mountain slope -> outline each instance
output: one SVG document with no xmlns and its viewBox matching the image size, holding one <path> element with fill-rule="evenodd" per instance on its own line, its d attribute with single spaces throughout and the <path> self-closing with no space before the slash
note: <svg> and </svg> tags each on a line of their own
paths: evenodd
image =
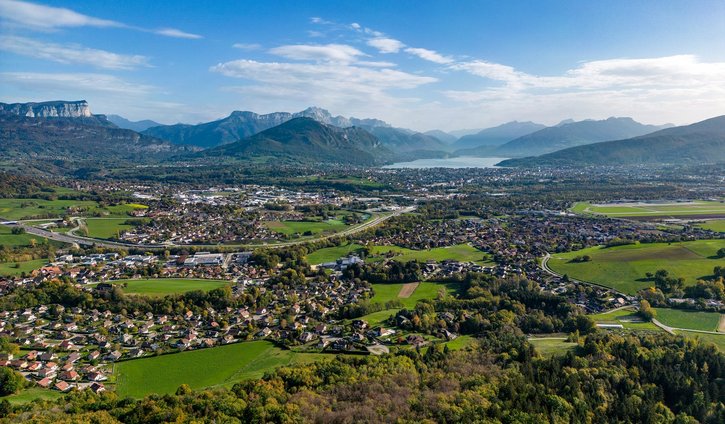
<svg viewBox="0 0 725 424">
<path fill-rule="evenodd" d="M 105 160 L 135 160 L 158 159 L 166 154 L 179 152 L 184 150 L 162 140 L 140 134 L 131 130 L 88 123 L 89 118 L 43 118 L 22 116 L 5 112 L 0 112 L 0 150 L 0 159 L 25 159 L 85 161 L 101 162 Z"/>
<path fill-rule="evenodd" d="M 434 137 L 421 133 L 412 133 L 398 128 L 386 127 L 377 127 L 363 126 L 364 129 L 372 134 L 379 139 L 382 144 L 395 152 L 401 153 L 406 152 L 412 152 L 420 150 L 431 151 L 445 151 L 450 147 Z"/>
<path fill-rule="evenodd" d="M 196 125 L 180 124 L 151 127 L 143 131 L 144 134 L 160 138 L 181 145 L 192 145 L 207 148 L 218 146 L 245 138 L 281 124 L 292 119 L 302 117 L 308 117 L 325 124 L 344 128 L 354 126 L 385 127 L 389 125 L 385 122 L 373 119 L 365 119 L 347 118 L 340 116 L 332 116 L 327 110 L 311 107 L 296 113 L 278 112 L 262 115 L 247 111 L 234 111 L 226 118 Z"/>
<path fill-rule="evenodd" d="M 446 144 L 453 144 L 459 138 L 454 135 L 440 130 L 431 130 L 423 133 L 423 134 L 434 137 Z"/>
<path fill-rule="evenodd" d="M 605 120 L 596 121 L 590 120 L 561 124 L 555 127 L 548 127 L 527 135 L 520 137 L 498 147 L 494 152 L 496 156 L 505 157 L 518 157 L 539 155 L 571 147 L 610 140 L 616 140 L 630 138 L 654 132 L 663 128 L 663 126 L 646 125 L 638 123 L 630 118 L 617 118 L 613 117 Z"/>
<path fill-rule="evenodd" d="M 686 126 L 669 128 L 645 135 L 628 139 L 603 142 L 565 149 L 537 157 L 507 160 L 500 163 L 501 166 L 530 166 L 593 165 L 646 164 L 677 164 L 718 163 L 725 162 L 725 115 Z"/>
<path fill-rule="evenodd" d="M 383 146 L 377 138 L 363 129 L 358 127 L 340 128 L 321 123 L 311 118 L 302 117 L 292 119 L 282 124 L 236 142 L 209 149 L 199 153 L 199 157 L 226 157 L 250 161 L 287 161 L 297 163 L 331 163 L 361 165 L 373 165 L 389 162 L 392 152 Z"/>
<path fill-rule="evenodd" d="M 458 150 L 461 149 L 470 149 L 482 146 L 498 146 L 522 136 L 532 133 L 547 127 L 543 125 L 531 122 L 523 122 L 513 121 L 494 127 L 482 130 L 474 134 L 463 136 L 454 143 L 453 147 Z"/>
<path fill-rule="evenodd" d="M 107 120 L 111 122 L 120 128 L 134 130 L 132 131 L 140 132 L 152 127 L 163 125 L 151 120 L 131 121 L 122 117 L 117 115 L 110 114 L 106 116 Z"/>
</svg>

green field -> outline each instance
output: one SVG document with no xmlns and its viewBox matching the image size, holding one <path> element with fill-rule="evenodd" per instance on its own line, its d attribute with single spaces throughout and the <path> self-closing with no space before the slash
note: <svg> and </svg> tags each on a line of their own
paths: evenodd
<svg viewBox="0 0 725 424">
<path fill-rule="evenodd" d="M 717 232 L 725 233 L 725 219 L 720 219 L 718 220 L 710 220 L 704 223 L 696 225 L 701 228 L 706 229 Z"/>
<path fill-rule="evenodd" d="M 49 400 L 56 399 L 62 396 L 63 394 L 57 391 L 48 389 L 44 389 L 37 387 L 22 390 L 19 392 L 8 396 L 0 397 L 0 400 L 8 400 L 13 405 L 18 405 L 39 400 Z"/>
<path fill-rule="evenodd" d="M 452 340 L 444 343 L 449 349 L 454 350 L 459 350 L 467 347 L 468 346 L 473 344 L 476 340 L 475 336 L 467 335 L 460 335 Z"/>
<path fill-rule="evenodd" d="M 582 281 L 590 282 L 613 288 L 629 294 L 635 294 L 638 290 L 652 286 L 652 281 L 646 281 L 645 273 L 649 272 L 653 273 L 660 269 L 666 269 L 672 276 L 685 278 L 687 285 L 695 284 L 696 280 L 711 276 L 716 265 L 725 265 L 725 259 L 718 259 L 714 257 L 716 251 L 725 246 L 725 240 L 701 240 L 693 242 L 641 244 L 620 246 L 608 248 L 602 247 L 594 247 L 572 252 L 553 255 L 548 262 L 549 267 L 554 271 Z M 592 260 L 588 262 L 570 262 L 573 258 L 584 255 L 592 256 Z"/>
<path fill-rule="evenodd" d="M 0 225 L 0 245 L 12 247 L 23 246 L 27 246 L 31 244 L 31 239 L 37 240 L 35 242 L 39 242 L 43 239 L 40 237 L 25 233 L 16 235 L 12 234 L 12 228 L 4 225 Z"/>
<path fill-rule="evenodd" d="M 323 233 L 327 233 L 341 231 L 348 227 L 348 226 L 338 219 L 331 219 L 324 221 L 278 221 L 268 222 L 267 225 L 272 230 L 285 235 L 302 234 L 309 232 L 314 235 Z"/>
<path fill-rule="evenodd" d="M 98 214 L 111 217 L 126 217 L 128 212 L 135 209 L 146 208 L 146 206 L 137 204 L 124 204 L 102 208 L 94 201 L 68 200 L 19 199 L 0 199 L 0 217 L 12 220 L 26 219 L 38 216 L 48 216 L 57 217 L 64 216 L 69 214 L 69 208 L 80 208 L 84 211 L 78 214 Z"/>
<path fill-rule="evenodd" d="M 612 217 L 648 217 L 689 216 L 704 215 L 725 214 L 725 203 L 716 201 L 695 201 L 691 202 L 673 202 L 651 203 L 608 204 L 594 204 L 586 202 L 580 202 L 575 204 L 571 209 L 574 213 L 604 215 Z"/>
<path fill-rule="evenodd" d="M 124 231 L 133 228 L 133 226 L 128 224 L 123 224 L 130 218 L 88 218 L 84 220 L 88 231 L 88 237 L 94 238 L 105 239 L 115 238 Z"/>
<path fill-rule="evenodd" d="M 715 312 L 689 311 L 667 308 L 656 308 L 656 319 L 664 325 L 675 328 L 689 329 L 707 331 L 716 331 L 719 325 L 720 318 L 720 314 Z"/>
<path fill-rule="evenodd" d="M 137 294 L 154 297 L 188 292 L 195 290 L 207 291 L 222 287 L 229 285 L 229 281 L 219 280 L 189 279 L 161 278 L 156 279 L 120 280 L 109 281 L 115 285 L 127 284 L 123 289 L 123 292 L 129 294 Z"/>
<path fill-rule="evenodd" d="M 34 270 L 44 266 L 49 262 L 45 259 L 34 260 L 21 262 L 12 262 L 0 263 L 0 275 L 5 276 L 14 276 L 22 274 L 24 272 L 28 273 Z M 18 268 L 15 267 L 16 264 L 20 264 Z"/>
<path fill-rule="evenodd" d="M 238 381 L 263 377 L 264 373 L 283 365 L 301 362 L 311 362 L 328 357 L 322 354 L 314 354 L 298 353 L 280 349 L 266 341 L 253 341 L 211 348 L 120 362 L 115 365 L 116 389 L 119 395 L 139 398 L 151 393 L 167 394 L 174 393 L 181 384 L 187 384 L 193 389 L 217 386 L 229 386 Z"/>
<path fill-rule="evenodd" d="M 364 246 L 356 244 L 345 244 L 345 245 L 320 249 L 313 252 L 307 255 L 308 264 L 318 264 L 332 262 L 342 257 L 344 257 L 356 252 Z"/>
<path fill-rule="evenodd" d="M 725 335 L 702 333 L 686 331 L 676 331 L 677 334 L 684 336 L 688 338 L 698 339 L 702 342 L 715 344 L 718 349 L 722 352 L 725 352 Z"/>
<path fill-rule="evenodd" d="M 634 330 L 639 330 L 662 331 L 659 327 L 650 322 L 644 322 L 636 313 L 635 308 L 628 308 L 606 313 L 594 314 L 589 316 L 597 323 L 608 324 L 621 324 L 625 329 Z"/>
<path fill-rule="evenodd" d="M 475 262 L 482 263 L 490 261 L 488 256 L 483 252 L 467 244 L 461 244 L 448 247 L 435 248 L 426 250 L 414 250 L 396 246 L 373 246 L 371 250 L 371 254 L 376 255 L 387 255 L 390 251 L 394 254 L 393 258 L 398 261 L 403 262 L 414 261 L 425 262 L 429 260 L 439 261 L 452 260 L 463 262 Z M 370 259 L 375 261 L 375 258 Z"/>
<path fill-rule="evenodd" d="M 373 284 L 374 295 L 371 299 L 371 303 L 379 303 L 383 304 L 393 300 L 399 300 L 402 304 L 404 308 L 413 309 L 418 301 L 425 299 L 435 299 L 441 289 L 450 294 L 455 294 L 460 288 L 457 283 L 451 283 L 427 282 L 420 283 L 410 297 L 406 298 L 401 298 L 398 296 L 404 284 L 400 283 L 390 284 Z M 364 320 L 372 327 L 380 325 L 390 317 L 398 312 L 401 308 L 393 308 L 371 313 L 360 318 Z"/>
<path fill-rule="evenodd" d="M 537 337 L 528 339 L 529 343 L 531 343 L 542 356 L 547 357 L 562 355 L 566 354 L 567 351 L 574 349 L 577 345 L 577 343 L 567 342 L 565 337 Z"/>
</svg>

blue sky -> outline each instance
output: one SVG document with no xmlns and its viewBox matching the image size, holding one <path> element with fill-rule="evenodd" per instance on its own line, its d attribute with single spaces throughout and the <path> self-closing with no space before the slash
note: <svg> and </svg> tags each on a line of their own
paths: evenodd
<svg viewBox="0 0 725 424">
<path fill-rule="evenodd" d="M 153 119 L 163 123 L 206 121 L 226 116 L 233 110 L 251 110 L 256 112 L 297 111 L 314 104 L 344 116 L 373 117 L 416 130 L 482 128 L 513 120 L 530 120 L 552 125 L 563 119 L 602 119 L 611 116 L 630 116 L 645 123 L 688 123 L 725 113 L 725 1 L 225 1 L 203 2 L 165 1 L 34 1 L 0 0 L 0 102 L 88 99 L 94 113 L 115 113 L 131 119 Z"/>
</svg>

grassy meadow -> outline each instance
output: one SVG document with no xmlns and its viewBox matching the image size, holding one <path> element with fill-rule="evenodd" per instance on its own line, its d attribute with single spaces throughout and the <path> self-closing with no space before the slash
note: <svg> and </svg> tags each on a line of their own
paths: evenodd
<svg viewBox="0 0 725 424">
<path fill-rule="evenodd" d="M 694 201 L 692 202 L 642 203 L 622 204 L 594 204 L 586 202 L 580 202 L 575 204 L 571 210 L 576 213 L 604 215 L 611 217 L 657 217 L 680 216 L 687 216 L 725 214 L 725 203 L 716 201 Z"/>
<path fill-rule="evenodd" d="M 370 253 L 374 256 L 369 260 L 376 260 L 375 256 L 385 256 L 392 254 L 393 259 L 400 262 L 416 261 L 423 262 L 430 260 L 439 262 L 447 260 L 453 260 L 461 262 L 476 262 L 481 263 L 490 262 L 487 254 L 467 244 L 453 245 L 455 246 L 435 248 L 426 250 L 414 250 L 396 246 L 373 246 Z"/>
<path fill-rule="evenodd" d="M 362 245 L 352 243 L 334 247 L 330 247 L 317 250 L 307 255 L 308 264 L 319 264 L 328 262 L 332 262 L 338 259 L 349 255 L 363 248 Z"/>
<path fill-rule="evenodd" d="M 717 331 L 720 319 L 720 314 L 715 312 L 689 311 L 677 309 L 665 308 L 656 308 L 656 319 L 663 324 L 670 327 L 706 331 Z"/>
<path fill-rule="evenodd" d="M 139 204 L 123 204 L 105 207 L 100 207 L 97 202 L 88 200 L 55 200 L 33 199 L 16 199 L 0 199 L 0 217 L 12 220 L 17 220 L 28 219 L 39 216 L 46 217 L 59 217 L 76 214 L 83 215 L 93 215 L 97 213 L 102 216 L 115 217 L 126 217 L 131 210 L 147 208 L 147 206 Z"/>
<path fill-rule="evenodd" d="M 635 294 L 638 290 L 652 286 L 652 282 L 646 280 L 645 274 L 649 272 L 653 273 L 660 269 L 666 269 L 672 276 L 685 278 L 686 284 L 690 285 L 701 279 L 711 276 L 716 265 L 725 265 L 725 259 L 717 259 L 714 255 L 719 248 L 725 247 L 725 240 L 701 240 L 688 242 L 641 244 L 620 246 L 608 248 L 604 247 L 594 247 L 572 252 L 552 255 L 547 265 L 555 272 L 580 280 L 595 283 L 616 289 L 629 294 Z M 572 262 L 573 258 L 584 255 L 592 256 L 592 260 L 588 262 Z"/>
<path fill-rule="evenodd" d="M 229 281 L 221 280 L 187 279 L 166 278 L 159 278 L 155 279 L 119 280 L 110 281 L 111 284 L 118 285 L 124 284 L 127 286 L 122 289 L 125 294 L 136 294 L 154 297 L 164 296 L 170 294 L 178 294 L 196 290 L 208 291 L 229 285 Z"/>
<path fill-rule="evenodd" d="M 38 259 L 34 260 L 19 262 L 6 262 L 0 263 L 0 276 L 16 276 L 21 274 L 24 272 L 29 273 L 34 270 L 44 266 L 49 262 L 45 259 Z"/>
<path fill-rule="evenodd" d="M 558 356 L 566 354 L 570 350 L 574 349 L 577 345 L 577 343 L 567 342 L 565 337 L 537 337 L 533 338 L 529 338 L 527 342 L 531 343 L 542 356 L 547 357 Z"/>
<path fill-rule="evenodd" d="M 633 308 L 628 308 L 605 313 L 595 314 L 589 316 L 598 324 L 621 324 L 625 329 L 632 330 L 662 331 L 661 329 L 650 322 L 645 322 L 636 314 L 636 310 Z"/>
<path fill-rule="evenodd" d="M 265 341 L 251 341 L 204 349 L 120 362 L 115 365 L 116 390 L 119 395 L 140 398 L 150 393 L 173 394 L 181 384 L 187 384 L 193 389 L 198 389 L 217 386 L 229 386 L 240 381 L 262 377 L 265 373 L 281 366 L 299 362 L 310 362 L 325 358 L 324 354 L 297 353 L 275 347 L 272 343 Z"/>
</svg>

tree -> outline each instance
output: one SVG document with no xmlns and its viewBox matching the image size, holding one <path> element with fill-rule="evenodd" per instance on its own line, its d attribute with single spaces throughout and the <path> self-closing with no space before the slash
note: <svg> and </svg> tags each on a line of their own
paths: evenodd
<svg viewBox="0 0 725 424">
<path fill-rule="evenodd" d="M 643 318 L 649 321 L 656 317 L 656 311 L 655 309 L 651 307 L 650 303 L 646 300 L 642 299 L 640 303 L 639 315 Z"/>
<path fill-rule="evenodd" d="M 4 396 L 16 393 L 18 391 L 23 388 L 24 384 L 24 377 L 19 373 L 15 371 L 8 367 L 0 367 L 0 396 Z"/>
</svg>

